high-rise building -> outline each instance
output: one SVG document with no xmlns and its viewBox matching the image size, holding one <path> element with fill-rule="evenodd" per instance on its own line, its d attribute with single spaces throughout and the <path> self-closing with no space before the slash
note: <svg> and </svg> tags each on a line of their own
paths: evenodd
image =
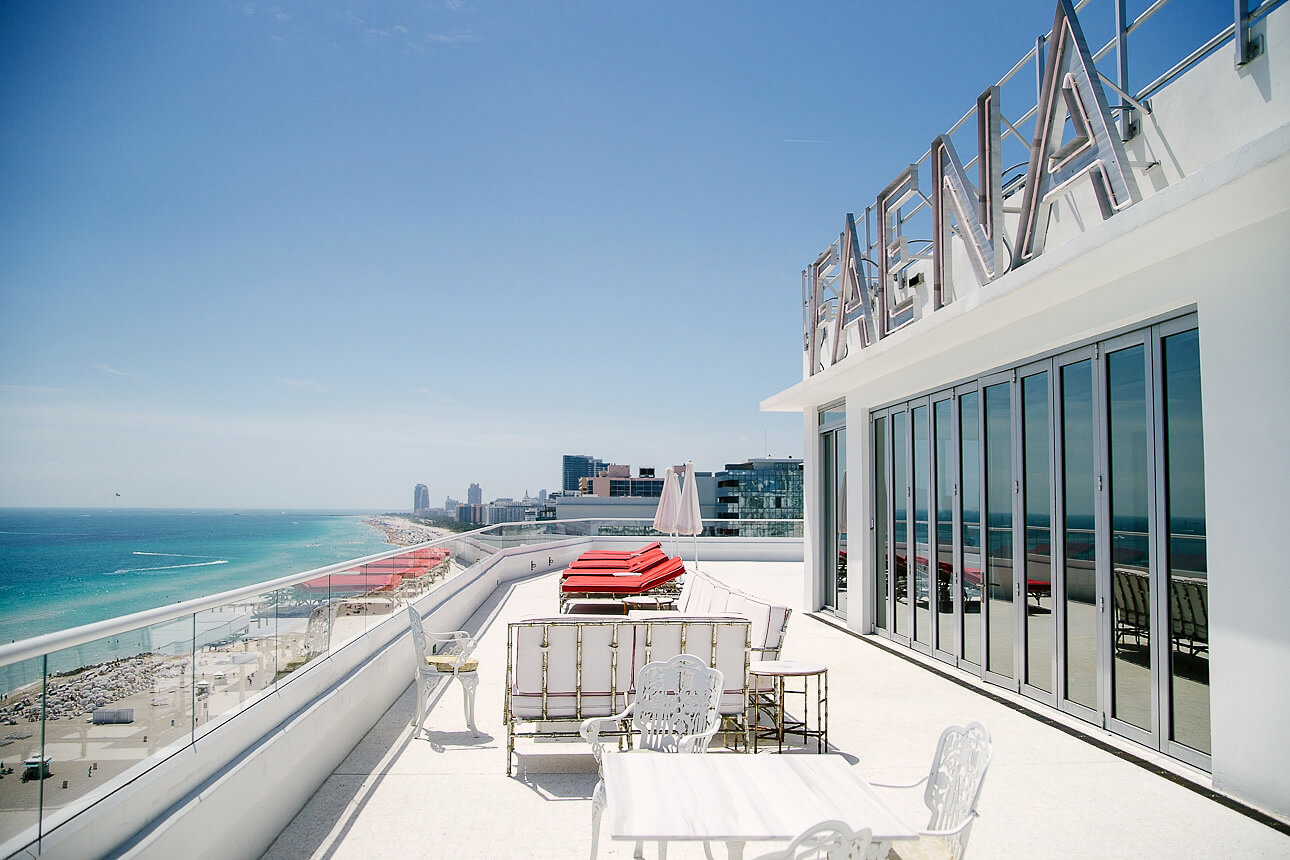
<svg viewBox="0 0 1290 860">
<path fill-rule="evenodd" d="M 467 503 L 473 505 L 482 504 L 482 489 L 478 483 L 471 483 L 468 489 L 468 496 Z"/>
<path fill-rule="evenodd" d="M 791 458 L 755 458 L 741 463 L 727 464 L 725 469 L 716 473 L 717 501 L 717 518 L 735 520 L 801 519 L 803 515 L 803 461 Z M 721 528 L 723 533 L 745 536 L 773 536 L 776 532 L 773 524 L 742 524 Z"/>
<path fill-rule="evenodd" d="M 429 494 L 427 485 L 418 483 L 414 489 L 414 496 L 413 511 L 418 512 L 426 510 L 430 508 Z"/>
<path fill-rule="evenodd" d="M 450 518 L 455 517 L 457 507 L 461 504 L 458 500 L 452 499 L 451 496 L 446 496 L 444 506 L 445 514 Z"/>
<path fill-rule="evenodd" d="M 607 468 L 608 463 L 588 455 L 563 455 L 563 478 L 562 489 L 567 492 L 575 492 L 579 490 L 578 478 L 595 478 L 601 470 Z"/>
</svg>

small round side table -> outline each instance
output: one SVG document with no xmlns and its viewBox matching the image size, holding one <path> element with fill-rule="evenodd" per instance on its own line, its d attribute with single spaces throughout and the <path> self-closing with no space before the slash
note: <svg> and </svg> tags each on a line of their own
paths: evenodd
<svg viewBox="0 0 1290 860">
<path fill-rule="evenodd" d="M 811 737 L 817 741 L 817 753 L 827 752 L 827 666 L 813 662 L 777 660 L 752 662 L 748 670 L 752 680 L 754 711 L 753 752 L 757 752 L 761 737 L 775 737 L 778 743 L 778 751 L 782 753 L 785 734 L 800 735 L 804 746 Z M 785 712 L 785 698 L 794 695 L 802 695 L 802 720 L 787 720 Z M 810 688 L 812 678 L 815 683 L 815 728 L 810 728 Z M 773 726 L 762 727 L 757 724 L 761 712 L 769 713 L 775 721 Z M 787 689 L 787 681 L 793 678 L 803 678 L 801 689 Z M 764 678 L 771 681 L 770 689 L 761 689 L 758 681 Z"/>
</svg>

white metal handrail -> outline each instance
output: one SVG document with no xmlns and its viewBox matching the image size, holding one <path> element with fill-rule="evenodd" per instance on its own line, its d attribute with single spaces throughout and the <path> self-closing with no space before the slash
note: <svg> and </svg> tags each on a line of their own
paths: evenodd
<svg viewBox="0 0 1290 860">
<path fill-rule="evenodd" d="M 311 580 L 351 570 L 365 565 L 469 537 L 488 537 L 488 532 L 510 526 L 589 522 L 615 522 L 650 523 L 646 518 L 606 518 L 590 517 L 565 520 L 547 520 L 494 524 L 430 541 L 389 550 L 169 605 L 145 610 L 22 640 L 0 646 L 0 667 L 9 665 L 101 639 L 188 616 L 261 594 L 293 586 Z M 803 521 L 790 519 L 742 520 L 706 519 L 705 524 L 799 523 Z M 565 536 L 552 534 L 545 537 L 557 538 Z M 583 537 L 579 535 L 566 535 L 571 538 Z"/>
</svg>

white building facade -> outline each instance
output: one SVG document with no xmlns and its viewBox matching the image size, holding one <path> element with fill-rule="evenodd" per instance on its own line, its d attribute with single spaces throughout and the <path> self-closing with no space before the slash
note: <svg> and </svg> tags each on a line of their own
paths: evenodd
<svg viewBox="0 0 1290 860">
<path fill-rule="evenodd" d="M 1227 30 L 1180 50 L 1151 80 L 1130 81 L 1128 55 L 1148 18 L 1170 14 L 1169 4 L 1153 4 L 1134 22 L 1116 5 L 1115 37 L 1106 45 L 1086 42 L 1081 12 L 1059 0 L 1053 31 L 914 165 L 893 165 L 894 181 L 860 212 L 841 218 L 842 233 L 803 272 L 803 382 L 764 401 L 764 410 L 803 411 L 808 605 L 836 614 L 858 633 L 881 636 L 1211 773 L 1215 788 L 1259 807 L 1290 816 L 1290 756 L 1283 738 L 1290 695 L 1290 579 L 1280 553 L 1290 455 L 1284 429 L 1290 425 L 1290 140 L 1290 10 L 1275 2 L 1237 10 Z"/>
</svg>

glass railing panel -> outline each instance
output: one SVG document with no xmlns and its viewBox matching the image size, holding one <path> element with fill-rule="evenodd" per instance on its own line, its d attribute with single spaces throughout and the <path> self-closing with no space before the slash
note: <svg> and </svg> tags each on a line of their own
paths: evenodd
<svg viewBox="0 0 1290 860">
<path fill-rule="evenodd" d="M 36 657 L 0 668 L 0 729 L 0 846 L 22 834 L 25 842 L 36 839 L 43 791 L 52 791 L 54 767 L 50 766 L 51 775 L 43 780 L 36 778 L 41 771 L 37 767 L 44 757 L 42 747 L 42 706 L 45 683 L 43 668 L 44 658 Z"/>
<path fill-rule="evenodd" d="M 193 637 L 195 655 L 194 697 L 196 712 L 196 736 L 203 734 L 272 685 L 277 668 L 277 658 L 274 645 L 278 628 L 276 592 L 268 592 L 195 613 Z"/>
<path fill-rule="evenodd" d="M 44 753 L 51 775 L 45 782 L 42 810 L 42 828 L 45 832 L 149 766 L 144 762 L 181 749 L 191 741 L 193 728 L 193 617 L 185 617 L 129 630 L 49 654 L 44 731 Z"/>
</svg>

